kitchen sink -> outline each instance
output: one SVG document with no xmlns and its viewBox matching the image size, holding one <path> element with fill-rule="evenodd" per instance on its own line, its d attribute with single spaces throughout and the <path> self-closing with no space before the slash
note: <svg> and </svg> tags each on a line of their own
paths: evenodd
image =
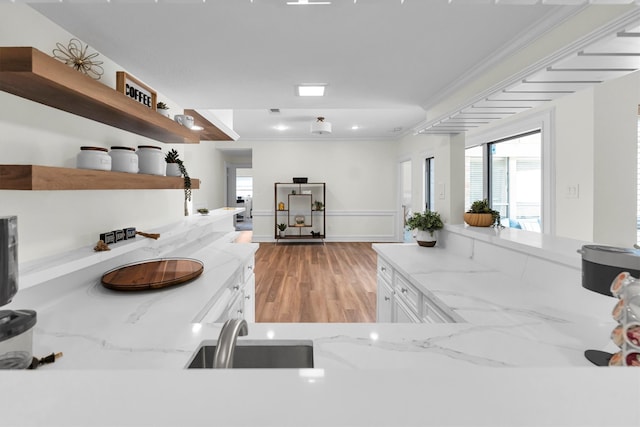
<svg viewBox="0 0 640 427">
<path fill-rule="evenodd" d="M 233 368 L 314 368 L 312 341 L 290 340 L 238 340 L 235 349 L 233 361 Z M 187 369 L 212 368 L 216 345 L 216 341 L 209 342 L 203 342 L 196 351 L 188 363 Z"/>
</svg>

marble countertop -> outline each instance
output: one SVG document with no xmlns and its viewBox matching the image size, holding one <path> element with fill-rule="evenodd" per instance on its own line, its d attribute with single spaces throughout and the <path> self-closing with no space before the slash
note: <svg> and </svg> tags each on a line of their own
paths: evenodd
<svg viewBox="0 0 640 427">
<path fill-rule="evenodd" d="M 447 232 L 464 236 L 470 236 L 477 240 L 487 242 L 497 246 L 524 253 L 558 263 L 562 263 L 581 269 L 581 255 L 576 251 L 584 245 L 594 244 L 590 242 L 554 236 L 542 233 L 525 231 L 511 228 L 477 227 L 471 227 L 465 224 L 447 224 L 445 228 Z"/>
<path fill-rule="evenodd" d="M 49 288 L 40 285 L 19 294 L 9 308 L 35 308 L 39 315 L 34 334 L 34 355 L 41 356 L 61 350 L 65 355 L 53 364 L 31 371 L 0 372 L 0 382 L 9 393 L 3 399 L 1 425 L 137 425 L 310 426 L 493 425 L 636 426 L 640 424 L 640 370 L 592 367 L 581 355 L 585 348 L 607 349 L 612 321 L 561 310 L 540 296 L 533 306 L 515 290 L 504 290 L 510 278 L 442 250 L 432 251 L 439 269 L 424 270 L 424 252 L 417 252 L 417 245 L 378 245 L 378 251 L 399 251 L 401 262 L 412 273 L 412 280 L 448 304 L 470 323 L 438 324 L 249 324 L 249 335 L 238 340 L 312 340 L 314 348 L 314 370 L 184 370 L 200 342 L 217 339 L 221 324 L 202 322 L 199 315 L 217 292 L 212 283 L 237 268 L 255 249 L 254 244 L 231 244 L 221 239 L 210 245 L 203 239 L 168 254 L 204 259 L 205 274 L 190 284 L 152 292 L 124 294 L 104 289 L 88 273 L 76 284 L 62 278 Z M 486 287 L 485 279 L 454 285 L 447 281 L 454 274 L 492 275 L 495 287 Z M 597 395 L 598 405 L 591 403 Z"/>
<path fill-rule="evenodd" d="M 374 244 L 373 248 L 395 268 L 408 274 L 407 278 L 424 293 L 443 304 L 465 321 L 476 324 L 516 324 L 524 322 L 572 323 L 604 323 L 612 328 L 616 325 L 611 316 L 611 311 L 617 300 L 583 289 L 580 281 L 581 269 L 561 268 L 554 272 L 554 263 L 536 264 L 535 259 L 530 259 L 520 265 L 518 260 L 508 259 L 506 254 L 503 261 L 511 274 L 461 255 L 453 254 L 441 247 L 423 248 L 411 243 L 399 244 Z M 542 269 L 553 279 L 541 281 L 532 276 Z"/>
<path fill-rule="evenodd" d="M 414 244 L 381 244 L 373 248 L 409 274 L 412 282 L 454 311 L 468 323 L 430 325 L 396 324 L 253 324 L 246 339 L 313 339 L 316 366 L 320 368 L 350 368 L 418 369 L 432 365 L 454 368 L 473 366 L 510 366 L 529 367 L 590 366 L 582 355 L 585 348 L 605 349 L 610 342 L 609 335 L 615 324 L 610 315 L 613 299 L 586 291 L 576 285 L 575 307 L 583 307 L 596 301 L 600 310 L 588 315 L 575 310 L 562 310 L 562 304 L 555 304 L 554 299 L 565 295 L 555 294 L 553 287 L 541 293 L 516 284 L 511 277 L 439 248 L 422 248 Z M 222 285 L 256 250 L 257 244 L 234 244 L 222 239 L 211 242 L 200 241 L 166 254 L 199 259 L 205 264 L 205 271 L 199 278 L 185 285 L 147 292 L 119 292 L 103 288 L 95 274 L 79 275 L 79 282 L 65 288 L 59 286 L 19 294 L 8 308 L 35 308 L 38 314 L 34 337 L 34 353 L 43 355 L 61 351 L 66 355 L 48 369 L 183 369 L 200 342 L 217 338 L 220 325 L 207 320 L 206 311 L 219 297 Z"/>
<path fill-rule="evenodd" d="M 103 264 L 115 258 L 121 257 L 136 251 L 145 250 L 152 251 L 160 246 L 154 239 L 147 239 L 140 237 L 119 242 L 111 245 L 109 251 L 99 252 L 92 251 L 94 244 L 40 259 L 20 264 L 20 289 L 23 290 L 51 280 L 97 264 Z M 218 221 L 231 219 L 237 214 L 245 211 L 245 208 L 226 208 L 213 209 L 206 215 L 194 215 L 186 217 L 181 222 L 169 224 L 145 232 L 161 234 L 163 240 L 182 238 L 189 235 L 189 231 L 201 227 L 203 223 L 212 224 Z"/>
</svg>

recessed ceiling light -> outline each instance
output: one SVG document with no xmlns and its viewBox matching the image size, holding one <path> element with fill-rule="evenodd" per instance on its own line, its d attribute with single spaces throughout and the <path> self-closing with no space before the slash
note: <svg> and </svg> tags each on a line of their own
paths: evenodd
<svg viewBox="0 0 640 427">
<path fill-rule="evenodd" d="M 277 125 L 273 127 L 275 128 L 273 129 L 275 129 L 279 131 L 283 131 L 288 129 L 288 126 L 282 125 Z"/>
<path fill-rule="evenodd" d="M 350 128 L 353 130 L 358 130 L 359 128 L 359 126 L 358 125 L 354 125 Z"/>
<path fill-rule="evenodd" d="M 312 96 L 317 97 L 324 96 L 325 92 L 326 86 L 325 84 L 303 84 L 297 86 L 297 92 L 298 96 Z"/>
<path fill-rule="evenodd" d="M 332 3 L 329 1 L 316 1 L 302 0 L 298 0 L 294 2 L 293 1 L 289 1 L 285 4 L 290 5 L 329 5 Z"/>
</svg>

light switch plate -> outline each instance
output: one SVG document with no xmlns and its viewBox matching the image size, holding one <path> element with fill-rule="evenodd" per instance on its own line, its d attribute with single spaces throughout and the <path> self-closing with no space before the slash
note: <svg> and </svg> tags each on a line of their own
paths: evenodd
<svg viewBox="0 0 640 427">
<path fill-rule="evenodd" d="M 578 199 L 579 197 L 579 184 L 569 184 L 571 185 L 567 185 L 565 192 L 565 197 L 568 199 Z"/>
</svg>

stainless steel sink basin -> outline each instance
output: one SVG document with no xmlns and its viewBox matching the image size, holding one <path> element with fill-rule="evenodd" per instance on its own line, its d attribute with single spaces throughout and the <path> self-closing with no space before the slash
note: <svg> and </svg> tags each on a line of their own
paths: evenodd
<svg viewBox="0 0 640 427">
<path fill-rule="evenodd" d="M 290 340 L 238 340 L 234 353 L 233 368 L 313 368 L 313 345 L 311 341 Z M 212 368 L 216 345 L 216 341 L 203 342 L 196 351 L 187 365 L 187 369 Z"/>
</svg>

